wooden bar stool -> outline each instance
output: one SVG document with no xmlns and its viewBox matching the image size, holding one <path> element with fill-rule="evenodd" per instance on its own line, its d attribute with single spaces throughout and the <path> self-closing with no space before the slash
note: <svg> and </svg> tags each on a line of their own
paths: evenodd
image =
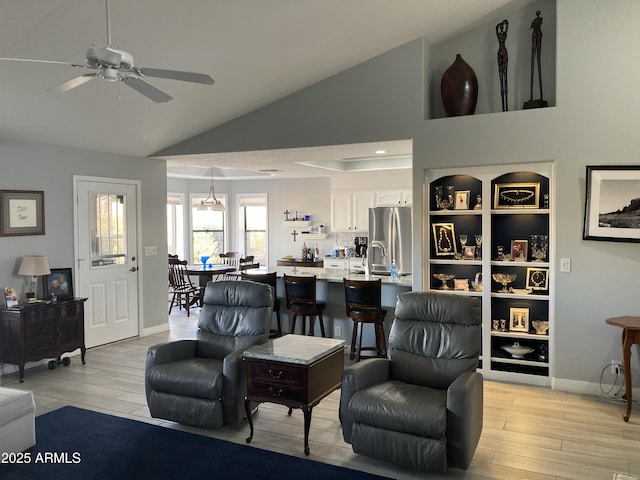
<svg viewBox="0 0 640 480">
<path fill-rule="evenodd" d="M 292 314 L 290 333 L 294 333 L 297 315 L 303 316 L 302 330 L 302 334 L 305 335 L 305 317 L 309 317 L 309 335 L 314 336 L 314 317 L 318 316 L 322 337 L 326 337 L 323 316 L 323 312 L 326 306 L 324 302 L 318 302 L 316 299 L 316 276 L 292 276 L 284 274 L 284 279 L 286 304 L 287 308 Z"/>
<path fill-rule="evenodd" d="M 368 355 L 368 357 L 386 357 L 387 351 L 386 336 L 384 330 L 384 319 L 388 311 L 381 308 L 381 280 L 351 280 L 343 279 L 345 294 L 346 315 L 353 319 L 353 329 L 351 345 L 350 359 L 360 362 L 362 351 L 374 351 L 375 355 Z M 362 347 L 363 324 L 374 324 L 376 344 L 372 347 Z"/>
<path fill-rule="evenodd" d="M 243 280 L 248 280 L 266 284 L 272 287 L 274 299 L 273 310 L 276 315 L 277 323 L 277 331 L 270 330 L 269 338 L 273 338 L 282 336 L 281 321 L 279 310 L 280 310 L 280 300 L 277 295 L 277 276 L 276 272 L 272 272 L 261 274 L 253 273 L 249 274 L 244 272 L 240 273 Z"/>
</svg>

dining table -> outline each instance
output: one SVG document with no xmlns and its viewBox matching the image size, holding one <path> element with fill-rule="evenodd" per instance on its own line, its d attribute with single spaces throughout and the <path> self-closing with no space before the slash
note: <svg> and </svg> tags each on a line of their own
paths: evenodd
<svg viewBox="0 0 640 480">
<path fill-rule="evenodd" d="M 238 267 L 224 264 L 199 264 L 195 265 L 187 265 L 186 270 L 187 274 L 192 275 L 197 275 L 199 279 L 199 286 L 206 287 L 207 283 L 211 281 L 218 280 L 220 276 L 236 271 Z"/>
</svg>

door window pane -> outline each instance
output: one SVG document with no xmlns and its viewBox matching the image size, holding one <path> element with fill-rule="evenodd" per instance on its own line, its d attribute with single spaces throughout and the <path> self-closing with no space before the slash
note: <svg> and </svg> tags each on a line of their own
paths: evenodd
<svg viewBox="0 0 640 480">
<path fill-rule="evenodd" d="M 126 247 L 127 243 L 126 220 L 125 215 L 126 195 L 114 194 L 90 193 L 91 206 L 90 211 L 90 220 L 92 237 L 91 252 L 91 265 L 98 267 L 115 264 L 122 265 L 126 263 L 127 256 Z"/>
</svg>

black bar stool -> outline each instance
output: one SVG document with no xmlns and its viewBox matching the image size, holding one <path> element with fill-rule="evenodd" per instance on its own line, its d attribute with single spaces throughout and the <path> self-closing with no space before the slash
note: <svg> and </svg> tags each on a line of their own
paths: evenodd
<svg viewBox="0 0 640 480">
<path fill-rule="evenodd" d="M 343 279 L 345 294 L 346 315 L 353 319 L 353 329 L 351 345 L 350 359 L 360 362 L 362 351 L 374 351 L 375 355 L 369 355 L 366 357 L 387 357 L 386 336 L 384 330 L 384 319 L 388 311 L 381 308 L 381 280 L 351 280 Z M 373 324 L 375 333 L 376 345 L 372 347 L 362 347 L 362 330 L 364 324 Z"/>
<path fill-rule="evenodd" d="M 326 306 L 324 302 L 318 302 L 316 299 L 316 276 L 292 276 L 284 274 L 286 304 L 287 308 L 292 314 L 290 333 L 294 333 L 295 329 L 296 319 L 299 314 L 303 317 L 302 330 L 302 334 L 305 335 L 305 317 L 309 317 L 309 335 L 314 336 L 314 317 L 318 315 L 322 338 L 326 337 L 323 319 L 323 312 Z"/>
<path fill-rule="evenodd" d="M 273 338 L 282 336 L 281 321 L 279 310 L 280 310 L 280 299 L 277 295 L 277 276 L 276 272 L 271 272 L 262 274 L 254 273 L 249 274 L 244 272 L 240 273 L 243 280 L 248 280 L 266 284 L 272 287 L 274 298 L 273 310 L 276 315 L 277 323 L 277 330 L 275 331 L 271 330 L 269 338 Z"/>
</svg>

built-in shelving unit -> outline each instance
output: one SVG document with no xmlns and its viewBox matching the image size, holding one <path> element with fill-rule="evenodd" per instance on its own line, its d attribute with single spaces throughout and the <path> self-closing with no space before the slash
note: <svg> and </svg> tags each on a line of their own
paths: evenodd
<svg viewBox="0 0 640 480">
<path fill-rule="evenodd" d="M 488 378 L 501 379 L 548 386 L 553 375 L 554 327 L 554 264 L 553 260 L 554 230 L 552 202 L 553 198 L 553 163 L 541 163 L 431 170 L 427 172 L 424 232 L 425 257 L 423 283 L 425 290 L 479 297 L 482 302 L 483 328 L 481 371 Z M 512 347 L 516 344 L 524 348 L 522 352 L 510 353 L 502 347 Z M 537 326 L 541 322 L 548 322 L 548 331 L 535 330 L 534 321 Z"/>
</svg>

